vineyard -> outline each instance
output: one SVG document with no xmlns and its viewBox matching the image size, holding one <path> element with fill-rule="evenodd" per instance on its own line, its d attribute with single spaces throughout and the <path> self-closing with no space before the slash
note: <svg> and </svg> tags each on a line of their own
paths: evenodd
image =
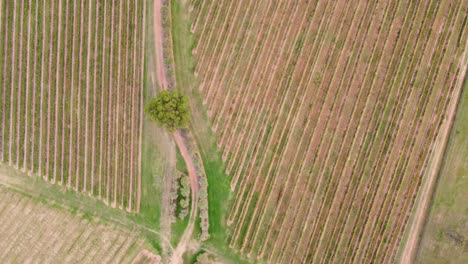
<svg viewBox="0 0 468 264">
<path fill-rule="evenodd" d="M 95 196 L 114 207 L 124 208 L 129 211 L 139 211 L 141 192 L 141 149 L 144 53 L 146 1 L 125 1 L 95 0 L 80 1 L 50 0 L 39 1 L 29 0 L 10 1 L 0 0 L 0 79 L 2 104 L 0 116 L 0 158 L 3 162 L 34 175 L 38 175 L 50 182 Z"/>
<path fill-rule="evenodd" d="M 13 262 L 22 263 L 31 261 L 49 263 L 53 262 L 72 263 L 95 263 L 97 259 L 102 263 L 130 263 L 134 260 L 141 260 L 137 263 L 156 263 L 140 256 L 144 254 L 159 258 L 145 249 L 148 245 L 142 240 L 137 238 L 137 234 L 120 230 L 110 226 L 94 223 L 55 209 L 51 209 L 20 194 L 9 190 L 2 186 L 0 190 L 0 220 L 2 224 L 0 234 L 1 242 L 0 258 L 5 262 L 9 263 Z"/>
<path fill-rule="evenodd" d="M 459 76 L 464 74 L 462 55 L 467 50 L 468 30 L 468 2 L 460 0 L 379 1 L 357 0 L 318 1 L 252 0 L 191 0 L 192 28 L 196 41 L 193 51 L 196 58 L 195 75 L 199 77 L 201 93 L 226 166 L 226 172 L 232 177 L 231 189 L 235 194 L 226 220 L 231 230 L 229 244 L 244 255 L 273 263 L 393 263 L 441 125 L 450 115 L 448 106 L 459 99 L 461 84 Z"/>
</svg>

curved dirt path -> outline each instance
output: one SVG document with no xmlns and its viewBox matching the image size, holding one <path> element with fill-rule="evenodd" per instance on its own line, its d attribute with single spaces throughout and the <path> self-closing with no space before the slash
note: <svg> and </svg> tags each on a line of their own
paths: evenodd
<svg viewBox="0 0 468 264">
<path fill-rule="evenodd" d="M 197 216 L 198 208 L 198 181 L 195 166 L 192 158 L 187 148 L 183 137 L 182 136 L 180 131 L 178 131 L 173 134 L 176 143 L 186 164 L 190 180 L 191 191 L 191 209 L 189 222 L 179 242 L 173 252 L 169 263 L 174 264 L 183 264 L 183 259 L 182 257 L 185 252 L 190 244 L 192 238 L 195 222 Z"/>
<path fill-rule="evenodd" d="M 418 204 L 415 204 L 413 219 L 406 228 L 410 230 L 400 259 L 400 263 L 405 264 L 409 264 L 414 263 L 420 242 L 424 225 L 427 217 L 427 213 L 432 201 L 432 195 L 434 191 L 437 178 L 442 162 L 446 147 L 457 110 L 458 103 L 460 98 L 467 69 L 468 60 L 467 55 L 468 41 L 460 63 L 460 73 L 457 79 L 456 89 L 453 93 L 453 98 L 449 105 L 447 118 L 440 129 L 438 138 L 435 143 L 433 154 L 429 163 L 429 167 L 426 173 L 428 178 L 421 186 Z"/>
<path fill-rule="evenodd" d="M 184 139 L 179 130 L 173 133 L 174 139 L 186 164 L 190 180 L 191 191 L 192 195 L 191 210 L 189 222 L 176 248 L 174 249 L 169 263 L 176 264 L 184 263 L 182 257 L 189 245 L 192 237 L 198 210 L 198 179 L 196 170 L 192 156 L 191 156 Z M 157 81 L 162 90 L 168 90 L 168 81 L 165 73 L 165 69 L 163 53 L 163 30 L 161 12 L 161 7 L 162 5 L 161 0 L 155 0 L 153 10 L 154 19 L 153 23 L 154 35 L 155 37 L 154 42 L 156 46 L 156 73 Z"/>
</svg>

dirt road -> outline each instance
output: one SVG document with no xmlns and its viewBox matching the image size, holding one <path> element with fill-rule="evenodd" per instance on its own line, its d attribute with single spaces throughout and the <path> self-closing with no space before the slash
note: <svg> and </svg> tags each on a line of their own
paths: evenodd
<svg viewBox="0 0 468 264">
<path fill-rule="evenodd" d="M 447 117 L 440 129 L 438 137 L 436 141 L 431 159 L 426 174 L 427 179 L 426 180 L 419 191 L 419 195 L 412 220 L 406 228 L 409 230 L 408 237 L 400 259 L 400 263 L 405 264 L 414 263 L 419 244 L 427 214 L 431 202 L 432 194 L 435 190 L 435 185 L 442 162 L 451 129 L 455 116 L 463 85 L 466 73 L 468 60 L 466 51 L 468 48 L 467 46 L 461 60 L 460 70 L 460 74 L 457 79 L 456 89 L 453 93 L 453 97 L 448 108 L 448 112 Z"/>
<path fill-rule="evenodd" d="M 170 263 L 175 264 L 179 264 L 183 262 L 182 257 L 189 245 L 192 238 L 196 218 L 198 210 L 198 179 L 194 162 L 185 142 L 185 140 L 180 131 L 173 132 L 173 137 L 177 145 L 186 164 L 190 180 L 190 184 L 192 192 L 191 212 L 189 222 L 177 246 L 172 253 Z M 161 0 L 154 0 L 154 19 L 153 23 L 155 40 L 154 39 L 156 54 L 156 74 L 158 83 L 162 90 L 168 90 L 168 81 L 165 70 L 163 51 L 163 30 L 161 12 L 162 5 Z"/>
</svg>

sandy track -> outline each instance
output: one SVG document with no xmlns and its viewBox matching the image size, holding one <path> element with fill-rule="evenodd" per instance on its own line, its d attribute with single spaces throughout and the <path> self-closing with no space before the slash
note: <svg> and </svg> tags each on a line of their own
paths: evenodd
<svg viewBox="0 0 468 264">
<path fill-rule="evenodd" d="M 186 251 L 192 237 L 198 210 L 198 180 L 197 173 L 194 162 L 180 131 L 178 131 L 172 134 L 186 164 L 190 180 L 192 197 L 191 210 L 189 222 L 177 246 L 174 250 L 171 258 L 170 263 L 175 264 L 183 263 L 182 255 Z M 153 20 L 155 38 L 156 52 L 156 67 L 158 83 L 163 90 L 168 89 L 168 81 L 165 72 L 165 68 L 163 54 L 163 31 L 161 13 L 161 0 L 155 0 L 154 3 L 154 22 Z"/>
<path fill-rule="evenodd" d="M 449 136 L 455 117 L 467 69 L 467 56 L 466 51 L 468 48 L 465 44 L 465 52 L 461 58 L 460 73 L 457 80 L 456 91 L 454 91 L 453 98 L 450 103 L 447 117 L 440 130 L 438 138 L 435 143 L 434 155 L 431 158 L 430 167 L 427 173 L 427 178 L 421 187 L 420 194 L 420 199 L 419 203 L 415 205 L 414 220 L 406 227 L 410 232 L 399 262 L 404 264 L 414 262 L 416 255 L 422 231 L 423 226 L 426 220 L 427 212 L 430 205 L 432 195 L 440 168 Z"/>
<path fill-rule="evenodd" d="M 174 250 L 170 262 L 172 264 L 181 264 L 184 262 L 182 257 L 186 250 L 189 245 L 192 238 L 194 227 L 197 216 L 198 208 L 198 179 L 196 169 L 191 155 L 181 134 L 180 130 L 173 134 L 174 139 L 178 147 L 185 162 L 187 167 L 190 180 L 192 198 L 191 205 L 191 209 L 189 222 L 177 246 Z"/>
</svg>

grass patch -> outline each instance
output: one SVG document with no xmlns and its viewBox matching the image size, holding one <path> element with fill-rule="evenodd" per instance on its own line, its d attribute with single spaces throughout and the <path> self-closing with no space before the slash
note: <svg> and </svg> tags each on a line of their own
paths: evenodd
<svg viewBox="0 0 468 264">
<path fill-rule="evenodd" d="M 172 224 L 171 229 L 171 242 L 173 245 L 177 245 L 187 226 L 190 218 L 190 216 L 188 215 L 182 220 L 179 218 L 178 217 L 176 223 Z"/>
<path fill-rule="evenodd" d="M 187 175 L 188 175 L 188 170 L 185 162 L 179 150 L 179 148 L 176 148 L 176 166 L 177 170 L 178 170 L 183 173 Z"/>
<path fill-rule="evenodd" d="M 216 138 L 210 127 L 212 126 L 209 121 L 198 90 L 198 81 L 194 75 L 194 60 L 192 54 L 192 50 L 194 43 L 194 37 L 190 31 L 190 18 L 188 7 L 179 1 L 172 1 L 171 4 L 173 48 L 174 48 L 175 65 L 177 88 L 181 90 L 190 97 L 190 105 L 192 112 L 192 116 L 191 129 L 194 135 L 201 153 L 208 181 L 208 191 L 210 231 L 211 238 L 207 241 L 203 243 L 203 247 L 209 248 L 228 260 L 235 263 L 245 263 L 246 261 L 242 259 L 229 248 L 228 243 L 228 239 L 230 232 L 226 224 L 226 217 L 231 199 L 230 184 L 231 177 L 225 175 L 225 165 L 222 160 L 216 144 Z"/>
</svg>

